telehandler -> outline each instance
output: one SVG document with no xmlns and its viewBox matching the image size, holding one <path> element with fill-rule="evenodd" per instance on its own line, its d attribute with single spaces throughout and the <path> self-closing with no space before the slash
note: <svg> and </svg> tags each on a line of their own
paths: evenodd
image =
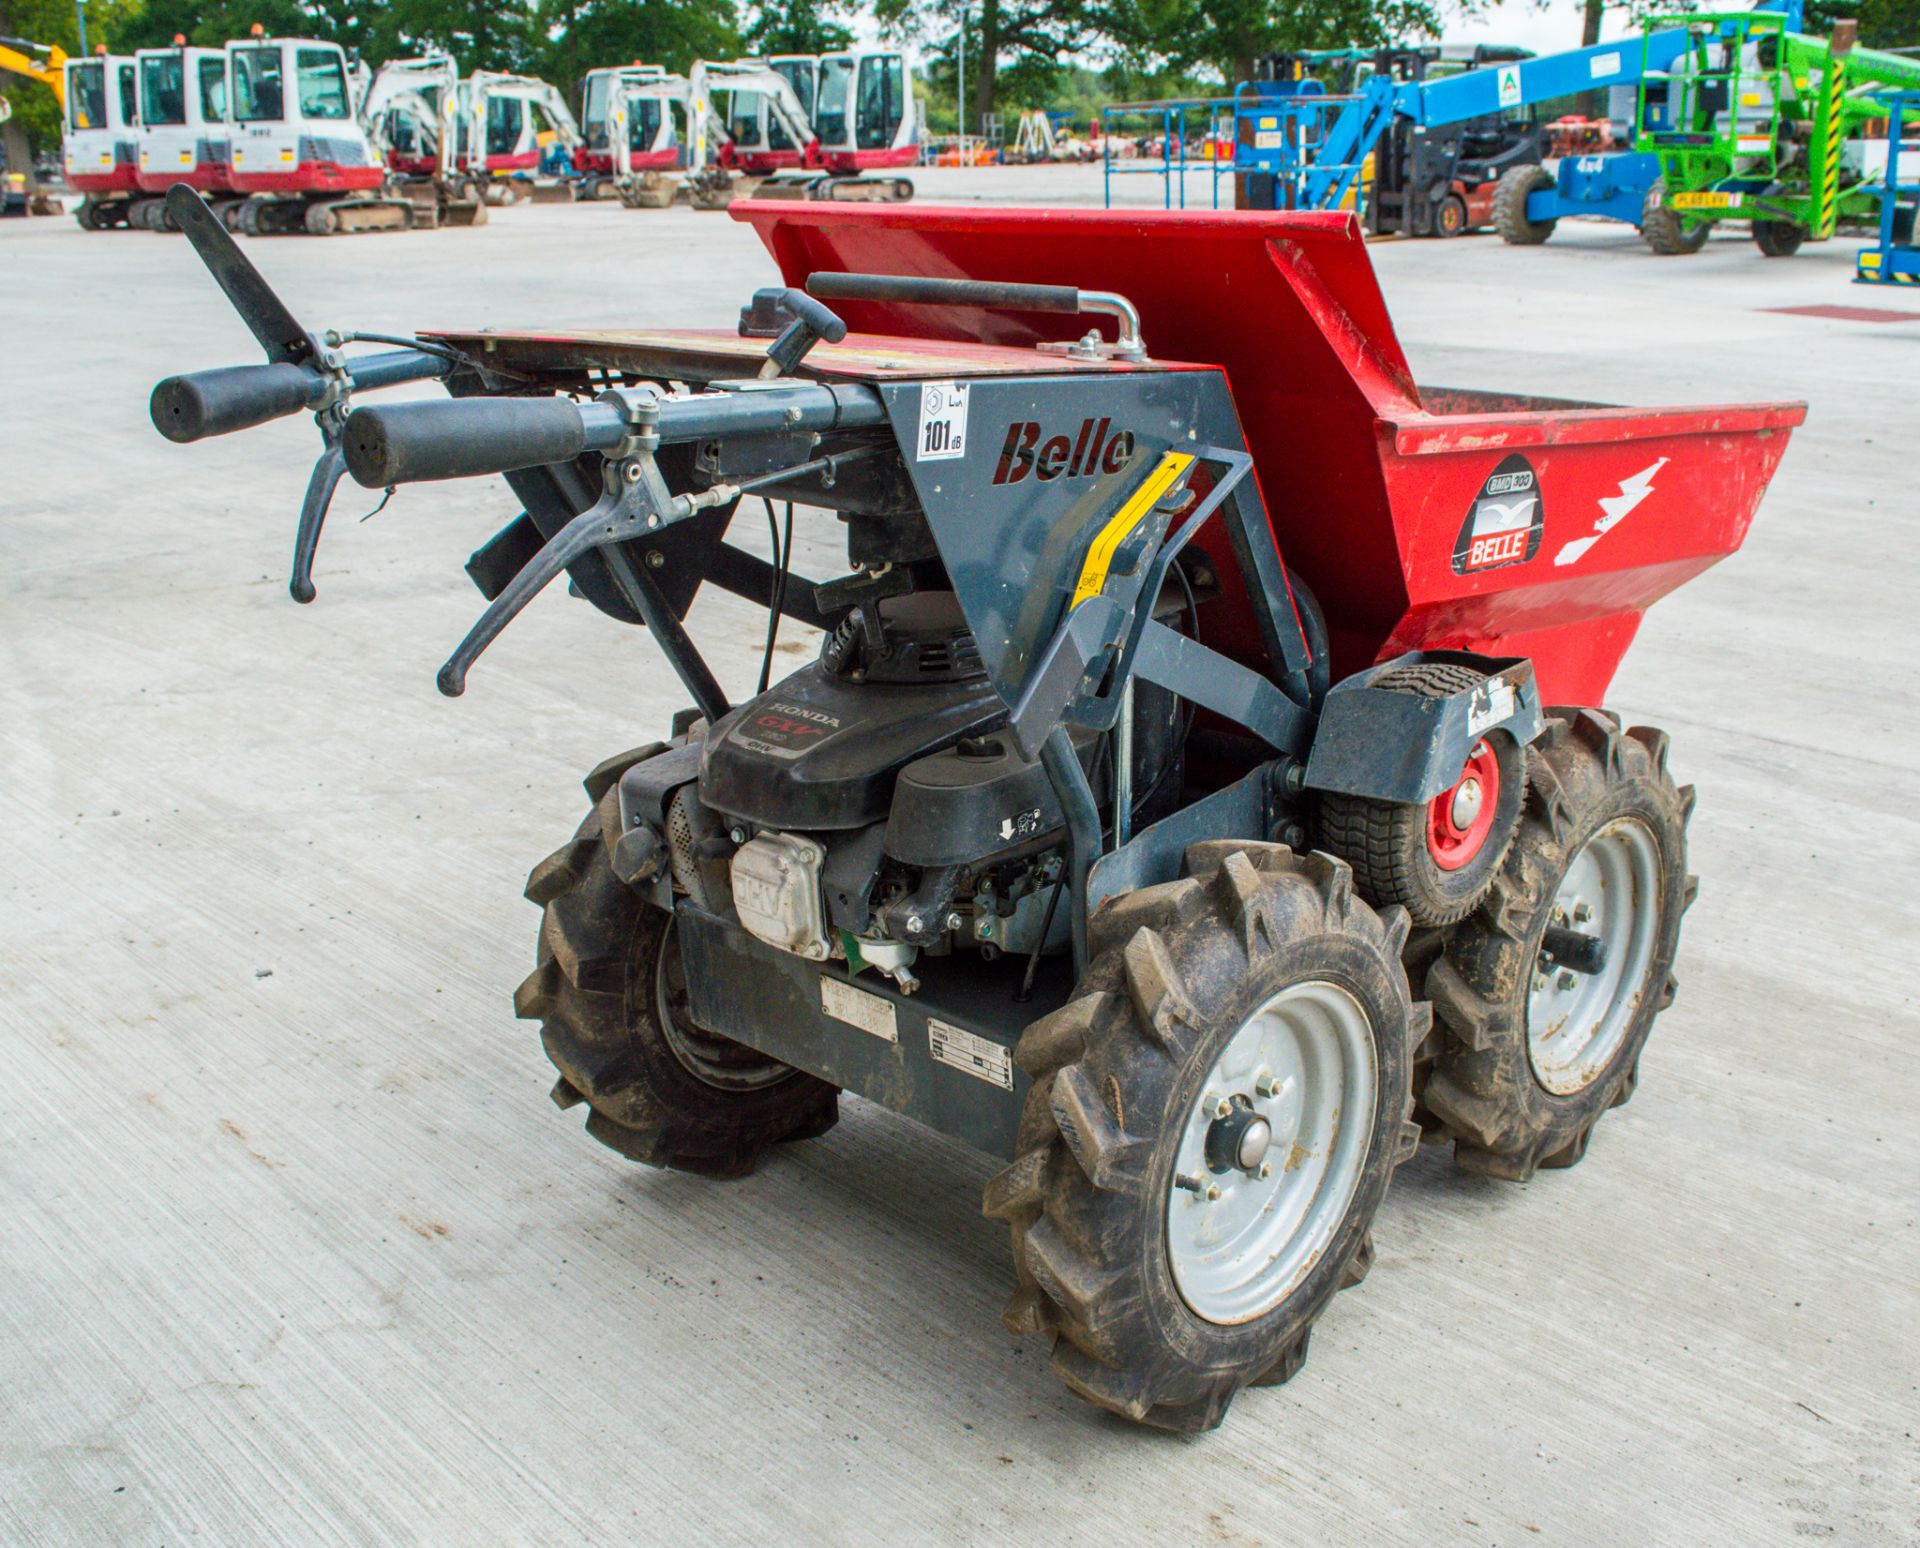
<svg viewBox="0 0 1920 1548">
<path fill-rule="evenodd" d="M 738 331 L 454 331 L 365 357 L 301 327 L 187 189 L 176 213 L 271 361 L 167 379 L 152 394 L 155 425 L 184 442 L 313 407 L 334 416 L 346 468 L 368 488 L 501 473 L 523 506 L 467 565 L 488 607 L 438 674 L 450 696 L 519 610 L 561 573 L 595 607 L 649 630 L 689 700 L 662 735 L 591 770 L 583 822 L 527 879 L 542 918 L 534 968 L 515 994 L 592 1136 L 640 1162 L 727 1178 L 831 1129 L 848 1090 L 1001 1157 L 983 1208 L 1011 1230 L 1010 1329 L 1049 1339 L 1058 1376 L 1097 1406 L 1174 1431 L 1216 1426 L 1239 1391 L 1298 1371 L 1315 1321 L 1374 1261 L 1370 1228 L 1394 1171 L 1426 1136 L 1474 1170 L 1516 1180 L 1581 1160 L 1597 1119 L 1632 1095 L 1653 1018 L 1672 999 L 1693 795 L 1669 777 L 1666 736 L 1599 707 L 1645 607 L 1738 547 L 1803 406 L 1773 403 L 1652 411 L 1414 386 L 1352 217 L 1338 213 L 1188 214 L 740 202 L 785 276 L 742 307 Z M 685 621 L 707 583 L 822 630 L 818 657 L 740 703 L 721 690 Z M 726 541 L 741 502 L 765 500 L 843 525 L 846 573 L 812 580 Z M 347 407 L 350 393 L 429 376 L 452 398 Z M 303 523 L 296 591 L 310 597 L 313 527 Z"/>
</svg>

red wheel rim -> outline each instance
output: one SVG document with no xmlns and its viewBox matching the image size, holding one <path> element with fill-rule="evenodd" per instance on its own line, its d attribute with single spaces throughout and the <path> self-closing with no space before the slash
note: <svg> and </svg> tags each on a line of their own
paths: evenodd
<svg viewBox="0 0 1920 1548">
<path fill-rule="evenodd" d="M 1441 869 L 1451 871 L 1466 867 L 1480 852 L 1494 824 L 1500 790 L 1500 772 L 1496 756 L 1485 740 L 1475 744 L 1459 781 L 1429 804 L 1427 835 L 1429 853 Z"/>
</svg>

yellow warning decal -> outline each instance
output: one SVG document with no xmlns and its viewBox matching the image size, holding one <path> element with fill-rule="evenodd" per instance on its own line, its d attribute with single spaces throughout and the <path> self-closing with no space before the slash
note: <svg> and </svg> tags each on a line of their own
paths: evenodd
<svg viewBox="0 0 1920 1548">
<path fill-rule="evenodd" d="M 1192 455 L 1169 451 L 1096 536 L 1084 563 L 1070 604 L 1070 608 L 1100 594 L 1105 586 L 1113 556 L 1119 547 L 1195 460 Z"/>
</svg>

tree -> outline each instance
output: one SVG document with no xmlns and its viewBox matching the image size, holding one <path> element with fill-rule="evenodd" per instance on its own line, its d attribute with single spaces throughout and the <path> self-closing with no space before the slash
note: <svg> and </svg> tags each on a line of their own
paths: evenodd
<svg viewBox="0 0 1920 1548">
<path fill-rule="evenodd" d="M 1104 31 L 1120 46 L 1124 58 L 1180 69 L 1206 65 L 1219 72 L 1226 84 L 1252 79 L 1256 58 L 1277 51 L 1351 47 L 1367 48 L 1439 34 L 1443 20 L 1437 0 L 1317 0 L 1310 6 L 1282 8 L 1269 0 L 1110 0 L 1102 19 Z"/>
<path fill-rule="evenodd" d="M 684 72 L 696 58 L 732 59 L 742 51 L 737 9 L 731 0 L 541 0 L 537 16 L 539 34 L 548 40 L 539 54 L 538 73 L 571 94 L 588 69 L 642 62 L 660 65 L 673 72 Z"/>
<path fill-rule="evenodd" d="M 752 53 L 763 56 L 790 54 L 819 54 L 848 48 L 854 41 L 853 31 L 831 16 L 831 8 L 812 0 L 763 0 L 745 33 L 744 42 Z"/>
<path fill-rule="evenodd" d="M 1858 22 L 1858 42 L 1862 46 L 1884 50 L 1907 49 L 1920 45 L 1920 0 L 1805 0 L 1802 33 L 1817 37 L 1829 37 L 1837 20 L 1852 19 Z M 1722 5 L 1707 5 L 1701 0 L 1627 0 L 1625 6 L 1631 26 L 1641 28 L 1649 17 L 1682 12 L 1728 9 Z M 1584 45 L 1598 41 L 1603 9 L 1615 9 L 1610 0 L 1585 0 Z M 1748 4 L 1733 9 L 1752 9 Z"/>
<path fill-rule="evenodd" d="M 1859 28 L 1858 40 L 1861 46 L 1884 50 L 1910 48 L 1920 44 L 1920 0 L 1807 0 L 1804 29 L 1812 35 L 1829 36 L 1836 20 L 1851 18 L 1857 20 Z"/>
<path fill-rule="evenodd" d="M 463 73 L 479 70 L 524 73 L 534 66 L 540 43 L 535 17 L 529 0 L 394 0 L 380 8 L 381 54 L 415 55 L 442 51 L 452 56 Z"/>
<path fill-rule="evenodd" d="M 5 131 L 9 168 L 21 172 L 27 167 L 14 165 L 15 157 L 26 161 L 28 144 L 35 151 L 58 147 L 61 131 L 59 105 L 51 89 L 32 79 L 0 72 L 0 93 L 7 97 L 14 113 Z M 0 0 L 0 34 L 60 48 L 76 56 L 81 52 L 75 8 L 70 0 Z M 137 12 L 138 0 L 91 0 L 87 7 L 88 45 L 106 44 L 124 51 L 130 22 Z"/>
<path fill-rule="evenodd" d="M 936 62 L 928 74 L 937 91 L 941 74 L 950 85 L 954 78 L 956 45 L 964 43 L 964 66 L 973 82 L 974 131 L 995 109 L 1003 76 L 1027 98 L 1043 92 L 1059 75 L 1064 59 L 1096 40 L 1092 0 L 940 0 L 876 0 L 875 15 L 891 31 L 933 39 Z"/>
</svg>

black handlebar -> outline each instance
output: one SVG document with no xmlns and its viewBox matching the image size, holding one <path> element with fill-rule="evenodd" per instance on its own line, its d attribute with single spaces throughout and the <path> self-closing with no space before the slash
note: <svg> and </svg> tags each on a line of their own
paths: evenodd
<svg viewBox="0 0 1920 1548">
<path fill-rule="evenodd" d="M 621 407 L 626 392 L 617 388 L 595 401 L 578 404 L 564 398 L 478 397 L 367 406 L 356 410 L 347 418 L 342 443 L 347 469 L 358 482 L 372 489 L 410 482 L 480 476 L 569 461 L 588 451 L 613 452 L 641 423 Z M 887 423 L 887 410 L 878 394 L 862 383 L 769 383 L 764 389 L 651 398 L 646 416 L 660 444 L 677 444 L 712 437 L 862 429 Z"/>
<path fill-rule="evenodd" d="M 311 408 L 322 401 L 328 384 L 326 374 L 309 365 L 284 362 L 213 369 L 167 378 L 158 384 L 150 397 L 150 416 L 157 429 L 170 440 L 183 443 L 245 429 Z M 453 365 L 445 355 L 412 349 L 399 349 L 354 357 L 345 362 L 351 391 L 367 390 L 446 375 Z"/>
<path fill-rule="evenodd" d="M 1073 314 L 1081 311 L 1080 292 L 1075 287 L 1050 285 L 828 272 L 815 272 L 805 283 L 810 295 L 830 300 L 861 300 L 915 304 L 946 305 Z"/>
<path fill-rule="evenodd" d="M 565 398 L 478 397 L 452 400 L 377 405 L 358 408 L 348 417 L 342 440 L 347 469 L 360 484 L 373 489 L 413 482 L 487 475 L 538 465 L 570 461 L 604 438 L 597 435 L 590 444 L 588 425 L 581 406 Z M 616 444 L 624 430 L 616 414 L 592 404 L 613 438 L 604 444 Z"/>
<path fill-rule="evenodd" d="M 149 413 L 156 428 L 171 441 L 186 443 L 259 425 L 301 411 L 321 396 L 326 379 L 308 367 L 283 362 L 212 369 L 164 379 L 152 390 Z"/>
</svg>

